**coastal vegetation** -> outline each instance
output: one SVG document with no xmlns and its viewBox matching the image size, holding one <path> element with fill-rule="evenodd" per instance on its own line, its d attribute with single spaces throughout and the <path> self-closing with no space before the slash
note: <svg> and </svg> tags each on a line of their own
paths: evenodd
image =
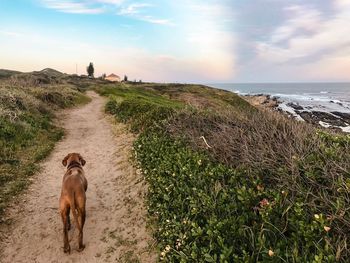
<svg viewBox="0 0 350 263">
<path fill-rule="evenodd" d="M 349 211 L 349 186 L 350 136 L 317 129 L 310 125 L 292 120 L 280 114 L 255 108 L 235 94 L 199 85 L 119 83 L 111 85 L 97 85 L 94 90 L 110 98 L 105 109 L 120 121 L 128 123 L 131 130 L 139 135 L 134 145 L 135 162 L 144 175 L 149 185 L 147 200 L 150 222 L 158 243 L 160 259 L 170 262 L 328 262 L 345 261 L 350 255 L 348 244 L 350 220 Z"/>
<path fill-rule="evenodd" d="M 55 119 L 54 112 L 57 110 L 83 103 L 86 103 L 89 99 L 74 86 L 70 84 L 62 83 L 52 80 L 58 78 L 53 73 L 58 71 L 47 70 L 40 73 L 29 74 L 25 74 L 9 71 L 1 71 L 0 75 L 14 75 L 10 78 L 4 78 L 0 83 L 0 191 L 0 215 L 2 215 L 4 209 L 10 200 L 18 193 L 27 186 L 31 180 L 31 176 L 39 169 L 38 162 L 47 156 L 53 148 L 55 142 L 63 136 L 64 131 L 53 123 Z M 49 82 L 45 84 L 40 84 L 39 79 L 44 79 Z"/>
<path fill-rule="evenodd" d="M 130 130 L 138 135 L 134 145 L 134 162 L 143 175 L 148 185 L 147 203 L 150 226 L 157 242 L 160 259 L 169 262 L 345 262 L 350 255 L 348 244 L 350 222 L 349 205 L 350 136 L 323 129 L 318 129 L 309 124 L 295 121 L 279 113 L 254 107 L 236 94 L 200 85 L 164 84 L 131 82 L 113 83 L 64 74 L 51 69 L 30 73 L 20 73 L 13 71 L 0 71 L 2 77 L 0 84 L 0 214 L 12 198 L 29 184 L 32 175 L 38 170 L 38 161 L 44 158 L 53 149 L 54 143 L 62 137 L 64 131 L 55 124 L 54 111 L 87 102 L 84 90 L 91 89 L 108 98 L 105 108 L 108 113 L 114 115 L 118 121 L 127 123 Z"/>
</svg>

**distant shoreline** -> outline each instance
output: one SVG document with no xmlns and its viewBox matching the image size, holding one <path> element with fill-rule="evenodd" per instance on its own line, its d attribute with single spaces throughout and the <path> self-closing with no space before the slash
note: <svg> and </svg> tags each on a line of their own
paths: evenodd
<svg viewBox="0 0 350 263">
<path fill-rule="evenodd" d="M 288 102 L 278 97 L 264 94 L 259 94 L 251 95 L 239 95 L 254 106 L 258 107 L 262 107 L 266 109 L 278 111 L 282 112 L 292 118 L 312 124 L 318 126 L 331 129 L 348 133 L 350 133 L 350 113 L 345 112 L 335 111 L 330 112 L 314 110 L 309 107 L 304 107 L 296 102 Z"/>
</svg>

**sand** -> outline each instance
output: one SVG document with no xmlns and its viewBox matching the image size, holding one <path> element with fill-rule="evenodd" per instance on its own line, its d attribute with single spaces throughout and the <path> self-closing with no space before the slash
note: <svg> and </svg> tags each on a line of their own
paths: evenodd
<svg viewBox="0 0 350 263">
<path fill-rule="evenodd" d="M 33 182 L 27 191 L 16 199 L 6 212 L 6 219 L 12 223 L 7 226 L 2 226 L 1 233 L 1 246 L 0 262 L 128 262 L 156 262 L 156 255 L 152 248 L 154 242 L 146 228 L 146 210 L 144 204 L 144 198 L 146 191 L 146 185 L 141 175 L 136 172 L 129 161 L 134 136 L 128 132 L 122 124 L 114 123 L 111 117 L 106 116 L 103 112 L 105 99 L 90 90 L 87 94 L 93 99 L 90 103 L 81 107 L 64 111 L 58 114 L 62 124 L 66 131 L 66 135 L 56 146 L 50 156 L 43 161 L 41 172 L 32 178 Z M 58 203 L 61 187 L 62 179 L 65 169 L 61 162 L 65 155 L 71 152 L 79 152 L 87 160 L 84 168 L 88 182 L 87 199 L 87 217 L 84 229 L 84 242 L 86 246 L 85 251 L 77 252 L 77 231 L 74 225 L 70 231 L 71 254 L 64 254 L 62 236 L 63 227 L 58 209 Z"/>
</svg>

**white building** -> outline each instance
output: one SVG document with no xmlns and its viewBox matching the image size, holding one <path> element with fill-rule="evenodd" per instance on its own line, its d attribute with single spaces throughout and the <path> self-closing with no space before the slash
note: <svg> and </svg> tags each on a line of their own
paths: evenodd
<svg viewBox="0 0 350 263">
<path fill-rule="evenodd" d="M 121 80 L 119 76 L 112 73 L 113 74 L 111 74 L 106 77 L 105 76 L 105 80 L 107 80 L 113 82 L 120 82 Z"/>
</svg>

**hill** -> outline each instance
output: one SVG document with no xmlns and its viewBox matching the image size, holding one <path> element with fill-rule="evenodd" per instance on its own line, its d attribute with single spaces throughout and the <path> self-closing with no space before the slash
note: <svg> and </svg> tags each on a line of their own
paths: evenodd
<svg viewBox="0 0 350 263">
<path fill-rule="evenodd" d="M 40 71 L 35 71 L 32 73 L 37 74 L 45 74 L 50 76 L 59 77 L 63 76 L 65 74 L 61 72 L 54 69 L 48 68 L 46 68 Z"/>
<path fill-rule="evenodd" d="M 17 71 L 4 69 L 0 69 L 0 79 L 5 78 L 7 78 L 13 75 L 21 73 L 22 72 Z"/>
<path fill-rule="evenodd" d="M 46 68 L 40 71 L 36 71 L 24 73 L 19 71 L 10 70 L 4 69 L 0 69 L 0 78 L 6 78 L 10 77 L 14 75 L 20 74 L 33 75 L 46 75 L 52 77 L 60 77 L 66 74 L 50 68 Z"/>
<path fill-rule="evenodd" d="M 277 113 L 255 108 L 235 94 L 198 85 L 121 83 L 94 87 L 97 92 L 110 98 L 105 110 L 121 121 L 128 123 L 131 129 L 139 135 L 134 147 L 136 164 L 143 173 L 149 185 L 147 200 L 149 214 L 160 251 L 160 258 L 170 262 L 323 262 L 346 261 L 350 254 L 346 245 L 350 235 L 346 230 L 350 227 L 348 174 L 350 167 L 350 137 L 317 129 L 308 124 L 295 121 Z"/>
</svg>

